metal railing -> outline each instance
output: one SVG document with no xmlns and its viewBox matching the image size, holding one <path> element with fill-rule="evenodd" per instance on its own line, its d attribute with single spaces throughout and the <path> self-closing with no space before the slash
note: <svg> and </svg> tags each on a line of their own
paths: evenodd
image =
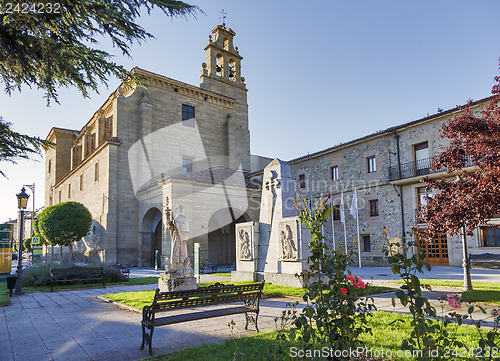
<svg viewBox="0 0 500 361">
<path fill-rule="evenodd" d="M 400 166 L 396 165 L 389 168 L 389 180 L 393 181 L 415 177 L 419 176 L 423 176 L 429 174 L 442 172 L 447 171 L 445 167 L 435 170 L 430 169 L 432 165 L 433 161 L 436 157 L 429 158 L 423 159 L 420 160 L 406 163 L 402 163 Z M 466 167 L 474 165 L 472 161 L 469 156 L 465 165 Z"/>
</svg>

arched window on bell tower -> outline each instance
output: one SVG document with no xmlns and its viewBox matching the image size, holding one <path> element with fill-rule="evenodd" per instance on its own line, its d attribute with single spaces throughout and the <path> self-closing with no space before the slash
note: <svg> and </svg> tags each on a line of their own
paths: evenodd
<svg viewBox="0 0 500 361">
<path fill-rule="evenodd" d="M 236 61 L 235 63 L 234 59 L 230 59 L 229 61 L 229 65 L 228 76 L 230 80 L 235 81 L 237 78 L 236 71 L 237 73 Z"/>
<path fill-rule="evenodd" d="M 222 54 L 221 55 L 220 53 L 216 55 L 216 75 L 223 77 L 224 75 L 224 62 Z"/>
</svg>

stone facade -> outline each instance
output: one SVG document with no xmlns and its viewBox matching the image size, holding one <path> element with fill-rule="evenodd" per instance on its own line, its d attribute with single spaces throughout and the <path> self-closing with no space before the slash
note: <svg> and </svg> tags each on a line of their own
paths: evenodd
<svg viewBox="0 0 500 361">
<path fill-rule="evenodd" d="M 294 236 L 292 223 L 282 220 L 294 214 L 282 214 L 273 220 L 273 208 L 268 204 L 276 179 L 267 177 L 263 169 L 272 159 L 251 155 L 246 84 L 241 72 L 241 55 L 233 43 L 234 31 L 220 24 L 212 32 L 205 47 L 206 59 L 200 73 L 200 86 L 195 86 L 138 68 L 132 70 L 143 78 L 144 87 L 118 88 L 112 93 L 81 130 L 53 128 L 47 138 L 59 146 L 46 152 L 45 205 L 50 205 L 70 200 L 84 203 L 92 213 L 94 221 L 89 235 L 75 246 L 75 253 L 86 259 L 99 259 L 109 263 L 150 266 L 157 254 L 163 265 L 168 265 L 171 245 L 165 222 L 165 209 L 182 203 L 193 229 L 188 244 L 188 253 L 192 254 L 195 241 L 201 245 L 201 260 L 224 264 L 238 264 L 234 279 L 262 279 L 295 283 L 291 275 L 305 265 L 307 242 L 298 239 L 297 248 L 285 257 L 279 248 L 279 234 Z M 383 253 L 389 242 L 416 238 L 413 227 L 422 227 L 415 214 L 423 199 L 421 178 L 428 174 L 431 160 L 446 143 L 439 136 L 440 127 L 461 110 L 455 108 L 289 161 L 287 198 L 302 198 L 318 204 L 330 194 L 337 209 L 324 224 L 324 235 L 332 248 L 361 250 L 361 266 L 386 265 Z M 461 262 L 461 240 L 443 236 L 430 251 L 440 253 L 431 261 L 436 264 L 459 266 Z M 500 253 L 500 247 L 487 247 L 482 228 L 469 239 L 469 253 Z M 355 187 L 358 195 L 359 239 L 355 220 L 349 213 Z M 474 111 L 478 112 L 488 102 L 488 98 L 473 103 Z M 344 202 L 345 230 L 340 218 L 341 194 Z M 248 242 L 250 254 L 242 257 L 242 240 Z M 500 225 L 500 218 L 491 222 Z"/>
<path fill-rule="evenodd" d="M 121 263 L 131 265 L 152 265 L 157 252 L 164 264 L 168 263 L 170 244 L 163 220 L 167 196 L 173 202 L 181 202 L 183 197 L 177 195 L 185 191 L 199 192 L 190 196 L 192 204 L 184 204 L 186 213 L 194 218 L 189 221 L 201 233 L 188 242 L 191 252 L 194 239 L 201 243 L 202 262 L 209 260 L 209 254 L 218 255 L 218 251 L 208 249 L 210 222 L 218 223 L 209 217 L 218 211 L 230 209 L 229 213 L 238 217 L 227 222 L 232 223 L 241 216 L 250 221 L 252 212 L 247 210 L 250 197 L 259 196 L 246 189 L 246 183 L 236 185 L 239 191 L 235 204 L 223 202 L 225 183 L 208 185 L 195 179 L 176 179 L 176 175 L 184 173 L 198 174 L 207 169 L 227 169 L 244 179 L 245 172 L 253 171 L 251 164 L 262 164 L 262 157 L 251 157 L 248 124 L 247 90 L 241 72 L 241 56 L 233 44 L 234 31 L 220 24 L 212 31 L 214 39 L 210 36 L 206 46 L 207 62 L 202 64 L 199 87 L 188 84 L 138 68 L 132 70 L 143 78 L 143 87 L 117 88 L 80 131 L 52 128 L 47 139 L 56 143 L 58 148 L 46 152 L 46 206 L 70 200 L 83 203 L 92 213 L 94 220 L 90 234 L 76 245 L 75 253 L 87 259 L 94 256 L 108 263 Z M 216 246 L 233 250 L 232 254 L 219 258 L 224 263 L 235 263 L 233 231 L 232 235 Z"/>
<path fill-rule="evenodd" d="M 360 246 L 361 252 L 362 266 L 386 265 L 386 261 L 383 252 L 389 243 L 399 241 L 403 238 L 419 241 L 413 227 L 421 228 L 426 226 L 418 222 L 417 215 L 423 185 L 420 181 L 423 176 L 428 175 L 432 159 L 447 142 L 439 136 L 439 129 L 456 114 L 460 112 L 460 108 L 456 108 L 398 126 L 315 153 L 289 161 L 298 197 L 318 203 L 322 196 L 324 200 L 331 192 L 335 205 L 340 205 L 343 190 L 346 225 L 346 238 L 342 222 L 338 216 L 334 221 L 329 217 L 324 226 L 324 234 L 333 249 L 332 227 L 334 229 L 335 247 L 358 249 L 356 221 L 349 213 L 352 200 L 354 187 L 356 187 L 358 196 Z M 437 245 L 429 248 L 435 255 L 430 264 L 460 266 L 462 262 L 462 244 L 459 237 L 445 237 L 440 240 L 440 253 L 436 254 Z M 486 247 L 482 230 L 478 228 L 473 237 L 468 237 L 469 254 L 500 253 L 500 247 Z M 488 101 L 488 98 L 473 103 L 474 112 L 479 112 Z M 500 224 L 500 219 L 492 219 L 491 224 Z M 439 177 L 445 173 L 439 172 L 429 176 Z M 353 265 L 359 265 L 357 259 Z"/>
</svg>

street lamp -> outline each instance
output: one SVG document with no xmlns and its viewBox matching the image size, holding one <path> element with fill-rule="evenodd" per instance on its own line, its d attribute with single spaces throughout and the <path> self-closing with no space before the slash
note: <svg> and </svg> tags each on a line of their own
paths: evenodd
<svg viewBox="0 0 500 361">
<path fill-rule="evenodd" d="M 18 200 L 18 207 L 20 211 L 19 233 L 18 238 L 18 255 L 17 278 L 16 288 L 13 294 L 19 295 L 23 294 L 22 287 L 22 251 L 23 247 L 24 223 L 24 210 L 26 209 L 29 197 L 29 195 L 25 191 L 27 190 L 23 187 L 20 193 L 16 195 Z"/>
</svg>

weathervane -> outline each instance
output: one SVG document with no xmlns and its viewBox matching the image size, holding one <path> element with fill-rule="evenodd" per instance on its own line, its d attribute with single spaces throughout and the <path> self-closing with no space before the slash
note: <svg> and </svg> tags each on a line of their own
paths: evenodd
<svg viewBox="0 0 500 361">
<path fill-rule="evenodd" d="M 221 19 L 224 26 L 225 24 L 225 20 L 227 16 L 227 14 L 223 8 L 220 12 L 222 14 Z"/>
</svg>

